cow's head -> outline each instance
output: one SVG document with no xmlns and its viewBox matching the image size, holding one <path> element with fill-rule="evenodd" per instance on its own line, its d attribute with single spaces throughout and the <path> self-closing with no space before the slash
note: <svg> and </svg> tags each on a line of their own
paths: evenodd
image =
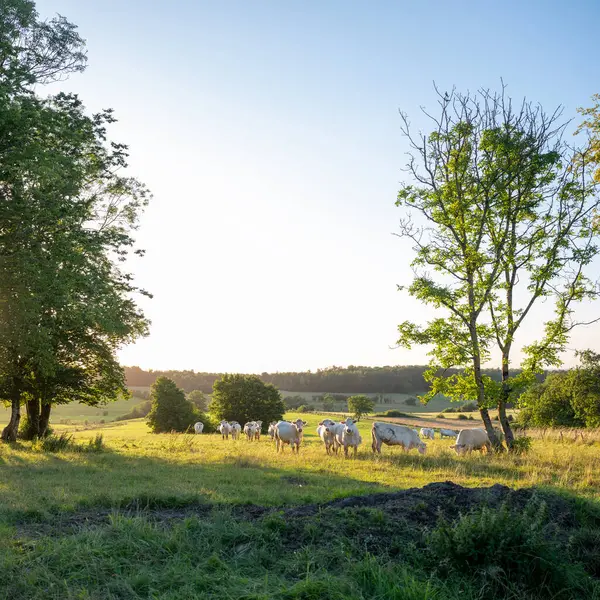
<svg viewBox="0 0 600 600">
<path fill-rule="evenodd" d="M 465 452 L 466 446 L 464 445 L 459 445 L 458 444 L 450 446 L 450 448 L 455 450 L 456 454 L 460 456 L 461 455 Z"/>
<path fill-rule="evenodd" d="M 426 453 L 426 444 L 422 442 L 421 442 L 418 447 L 418 452 L 423 455 Z"/>
<path fill-rule="evenodd" d="M 304 426 L 307 424 L 306 422 L 300 419 L 297 419 L 293 424 L 295 425 L 298 431 L 298 433 L 302 433 L 303 431 Z"/>
<path fill-rule="evenodd" d="M 351 418 L 352 417 L 348 417 L 344 423 L 343 421 L 345 431 L 347 434 L 351 434 L 356 429 L 353 425 L 357 422 L 356 420 Z"/>
<path fill-rule="evenodd" d="M 325 419 L 319 423 L 320 426 L 324 426 L 326 431 L 329 432 L 331 431 L 331 428 L 335 426 L 335 421 L 334 421 L 330 419 Z"/>
</svg>

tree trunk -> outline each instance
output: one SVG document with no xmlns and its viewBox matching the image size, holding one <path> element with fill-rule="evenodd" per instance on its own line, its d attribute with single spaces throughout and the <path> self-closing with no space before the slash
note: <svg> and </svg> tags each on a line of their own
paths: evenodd
<svg viewBox="0 0 600 600">
<path fill-rule="evenodd" d="M 19 424 L 21 416 L 20 413 L 20 390 L 15 389 L 12 396 L 11 403 L 11 417 L 9 422 L 2 432 L 1 439 L 6 442 L 16 442 L 19 428 Z"/>
<path fill-rule="evenodd" d="M 31 440 L 39 436 L 40 406 L 39 398 L 29 399 L 26 403 L 27 421 L 26 431 L 22 432 L 23 437 L 28 440 Z"/>
<path fill-rule="evenodd" d="M 48 433 L 49 420 L 51 411 L 51 403 L 42 404 L 39 422 L 39 438 L 46 437 Z"/>
<path fill-rule="evenodd" d="M 509 375 L 509 361 L 508 354 L 509 348 L 503 353 L 502 360 L 502 388 L 500 397 L 498 403 L 498 412 L 500 423 L 505 436 L 506 443 L 509 450 L 512 448 L 514 439 L 513 433 L 506 415 L 506 405 L 510 392 L 510 388 L 507 382 Z"/>
</svg>

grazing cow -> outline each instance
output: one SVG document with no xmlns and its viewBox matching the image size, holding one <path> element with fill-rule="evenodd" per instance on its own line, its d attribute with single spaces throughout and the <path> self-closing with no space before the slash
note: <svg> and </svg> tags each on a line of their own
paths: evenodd
<svg viewBox="0 0 600 600">
<path fill-rule="evenodd" d="M 262 421 L 255 421 L 255 438 L 258 442 L 260 439 L 261 432 L 262 426 Z"/>
<path fill-rule="evenodd" d="M 325 420 L 320 422 L 317 428 L 317 433 L 324 443 L 326 450 L 327 455 L 331 454 L 331 450 L 335 447 L 335 435 L 333 429 L 336 423 L 329 419 Z"/>
<path fill-rule="evenodd" d="M 440 429 L 440 435 L 442 439 L 445 437 L 449 437 L 454 438 L 458 435 L 456 431 L 448 429 Z"/>
<path fill-rule="evenodd" d="M 256 433 L 256 423 L 253 421 L 249 422 L 247 422 L 244 426 L 243 430 L 247 437 L 248 441 L 251 441 L 255 439 Z"/>
<path fill-rule="evenodd" d="M 271 440 L 273 440 L 275 435 L 275 427 L 277 424 L 277 422 L 272 422 L 269 424 L 268 431 L 268 435 L 270 436 Z"/>
<path fill-rule="evenodd" d="M 358 446 L 362 441 L 362 439 L 355 424 L 357 420 L 348 417 L 345 422 L 338 424 L 342 427 L 336 426 L 336 437 L 337 447 L 343 446 L 344 450 L 344 455 L 348 457 L 348 448 L 352 447 L 354 450 L 354 456 L 356 456 Z"/>
<path fill-rule="evenodd" d="M 294 422 L 280 421 L 275 425 L 275 431 L 276 451 L 279 452 L 280 448 L 283 453 L 285 443 L 291 446 L 293 452 L 295 447 L 297 454 L 299 451 L 299 447 L 301 443 L 303 435 L 303 428 L 307 423 L 299 419 Z"/>
<path fill-rule="evenodd" d="M 459 432 L 455 445 L 450 446 L 459 456 L 467 452 L 470 454 L 473 450 L 478 450 L 482 451 L 485 447 L 489 453 L 491 450 L 491 444 L 488 436 L 485 430 L 481 429 L 464 429 Z"/>
<path fill-rule="evenodd" d="M 203 432 L 204 424 L 201 422 L 196 422 L 194 426 L 194 430 L 196 434 L 200 434 Z"/>
<path fill-rule="evenodd" d="M 382 422 L 374 422 L 372 426 L 372 448 L 373 452 L 381 453 L 381 447 L 382 443 L 389 445 L 400 445 L 406 453 L 413 448 L 417 448 L 419 453 L 425 454 L 426 450 L 426 444 L 420 440 L 415 431 L 405 426 Z"/>
<path fill-rule="evenodd" d="M 434 434 L 434 429 L 430 428 L 421 428 L 420 431 L 420 437 L 423 438 L 434 439 L 435 435 Z"/>
<path fill-rule="evenodd" d="M 239 439 L 241 431 L 241 425 L 236 421 L 235 421 L 230 422 L 230 423 L 232 439 L 236 439 L 235 440 Z"/>
<path fill-rule="evenodd" d="M 226 421 L 221 421 L 217 429 L 221 433 L 222 437 L 222 439 L 228 439 L 231 432 L 231 425 Z"/>
</svg>

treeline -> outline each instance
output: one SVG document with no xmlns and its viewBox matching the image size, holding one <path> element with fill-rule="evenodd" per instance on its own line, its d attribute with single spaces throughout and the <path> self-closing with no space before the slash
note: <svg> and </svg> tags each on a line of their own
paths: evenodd
<svg viewBox="0 0 600 600">
<path fill-rule="evenodd" d="M 361 366 L 336 367 L 304 372 L 263 373 L 258 376 L 263 382 L 273 384 L 279 389 L 291 392 L 348 393 L 375 393 L 388 394 L 392 393 L 419 394 L 426 392 L 429 387 L 422 376 L 427 367 L 420 365 L 371 367 Z M 221 378 L 223 374 L 188 371 L 146 371 L 138 367 L 125 367 L 127 385 L 131 387 L 152 385 L 157 378 L 162 376 L 170 378 L 180 387 L 187 392 L 197 389 L 211 394 L 214 381 Z M 501 380 L 500 370 L 487 369 L 484 373 L 497 381 Z M 454 371 L 447 371 L 449 376 Z"/>
</svg>

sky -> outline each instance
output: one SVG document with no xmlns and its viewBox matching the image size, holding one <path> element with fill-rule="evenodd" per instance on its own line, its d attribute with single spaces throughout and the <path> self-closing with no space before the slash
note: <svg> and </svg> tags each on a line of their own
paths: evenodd
<svg viewBox="0 0 600 600">
<path fill-rule="evenodd" d="M 129 264 L 137 283 L 155 296 L 140 302 L 152 323 L 149 336 L 121 350 L 121 363 L 145 368 L 227 372 L 294 371 L 352 365 L 425 364 L 426 348 L 396 349 L 397 323 L 410 318 L 423 323 L 434 314 L 396 288 L 411 282 L 411 245 L 395 236 L 402 213 L 394 202 L 405 172 L 407 144 L 400 131 L 399 109 L 407 113 L 416 128 L 427 126 L 419 107 L 435 108 L 434 80 L 441 90 L 499 89 L 502 77 L 511 96 L 540 102 L 548 111 L 561 103 L 569 119 L 600 90 L 599 36 L 600 3 L 594 0 L 506 2 L 477 1 L 175 0 L 168 2 L 133 0 L 38 0 L 37 9 L 44 18 L 59 13 L 77 25 L 88 49 L 88 69 L 59 86 L 78 93 L 90 111 L 112 107 L 120 120 L 109 133 L 130 147 L 130 172 L 147 184 L 154 194 L 136 237 L 146 256 Z M 569 349 L 600 348 L 600 323 L 575 332 Z M 519 346 L 536 338 L 551 307 L 540 305 L 516 342 Z M 600 316 L 600 305 L 583 307 L 583 318 Z M 573 362 L 571 350 L 565 357 L 567 366 Z"/>
</svg>

